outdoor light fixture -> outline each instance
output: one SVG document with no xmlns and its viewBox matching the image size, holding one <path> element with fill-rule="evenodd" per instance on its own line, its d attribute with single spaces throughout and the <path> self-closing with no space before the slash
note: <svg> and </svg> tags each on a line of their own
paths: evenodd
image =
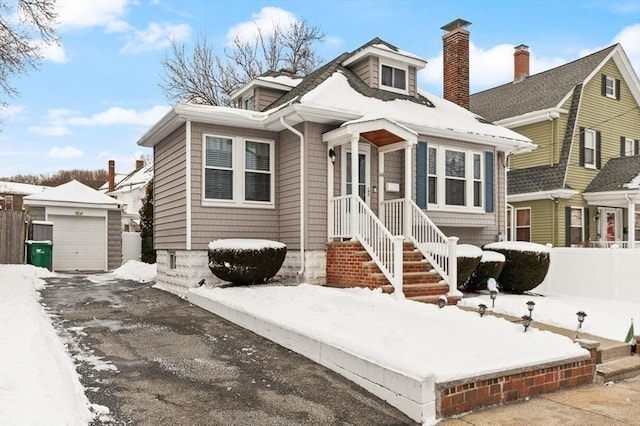
<svg viewBox="0 0 640 426">
<path fill-rule="evenodd" d="M 526 303 L 529 311 L 529 316 L 532 320 L 532 312 L 534 308 L 535 304 L 535 302 L 530 300 Z"/>
<path fill-rule="evenodd" d="M 439 308 L 443 308 L 447 303 L 447 298 L 444 296 L 439 296 L 437 303 L 437 304 Z"/>
<path fill-rule="evenodd" d="M 335 164 L 336 156 L 336 154 L 333 148 L 330 148 L 328 152 L 328 155 L 332 163 Z"/>
<path fill-rule="evenodd" d="M 479 304 L 478 307 L 478 311 L 481 317 L 485 314 L 487 306 L 484 304 Z"/>
<path fill-rule="evenodd" d="M 582 324 L 584 321 L 587 315 L 584 311 L 579 311 L 576 313 L 578 320 L 578 326 L 576 332 L 576 340 L 578 337 L 578 333 L 581 328 Z"/>
<path fill-rule="evenodd" d="M 490 290 L 490 297 L 492 301 L 492 308 L 496 307 L 495 306 L 495 300 L 497 296 L 498 293 L 497 290 Z"/>
<path fill-rule="evenodd" d="M 526 332 L 528 327 L 530 326 L 531 322 L 531 317 L 527 315 L 525 315 L 521 317 L 523 322 L 524 330 L 525 334 Z"/>
</svg>

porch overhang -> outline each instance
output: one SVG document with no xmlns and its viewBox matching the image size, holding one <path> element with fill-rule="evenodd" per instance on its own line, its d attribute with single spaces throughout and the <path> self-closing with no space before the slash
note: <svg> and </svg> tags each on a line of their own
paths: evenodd
<svg viewBox="0 0 640 426">
<path fill-rule="evenodd" d="M 374 119 L 364 119 L 356 120 L 344 123 L 341 127 L 323 134 L 323 142 L 327 143 L 329 148 L 342 145 L 350 142 L 356 134 L 382 150 L 392 149 L 400 149 L 417 144 L 417 133 L 402 125 L 386 118 L 376 118 Z"/>
<path fill-rule="evenodd" d="M 541 200 L 554 199 L 568 199 L 580 193 L 576 190 L 564 188 L 565 189 L 558 189 L 543 191 L 526 193 L 518 194 L 513 194 L 507 195 L 507 202 L 512 203 Z"/>
<path fill-rule="evenodd" d="M 588 205 L 597 206 L 615 207 L 622 208 L 627 208 L 631 204 L 640 205 L 640 189 L 627 189 L 629 190 L 584 193 L 583 196 Z"/>
</svg>

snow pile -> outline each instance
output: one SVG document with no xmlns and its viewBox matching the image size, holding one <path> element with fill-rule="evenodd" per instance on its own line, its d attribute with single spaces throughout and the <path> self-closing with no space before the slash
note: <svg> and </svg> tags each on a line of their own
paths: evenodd
<svg viewBox="0 0 640 426">
<path fill-rule="evenodd" d="M 632 317 L 635 325 L 640 324 L 640 304 L 636 303 L 554 294 L 544 295 L 522 295 L 500 294 L 495 301 L 495 308 L 489 310 L 504 314 L 519 317 L 528 313 L 526 302 L 530 300 L 535 302 L 535 307 L 532 313 L 533 319 L 532 327 L 538 322 L 570 330 L 576 330 L 578 324 L 576 312 L 581 311 L 588 313 L 580 332 L 618 341 L 623 342 L 630 325 Z M 475 297 L 463 298 L 458 305 L 476 308 L 481 303 L 491 307 L 490 295 L 482 295 Z"/>
<path fill-rule="evenodd" d="M 396 299 L 380 292 L 360 288 L 338 289 L 304 284 L 296 286 L 208 288 L 204 287 L 190 290 L 197 294 L 235 308 L 257 318 L 266 320 L 395 370 L 416 378 L 423 378 L 433 375 L 440 382 L 589 354 L 568 338 L 531 328 L 525 334 L 521 326 L 496 317 L 480 318 L 477 313 L 465 311 L 451 305 L 440 309 L 434 305 Z"/>
<path fill-rule="evenodd" d="M 29 265 L 0 265 L 0 326 L 0 425 L 74 425 L 87 424 L 93 417 L 89 409 L 89 404 L 70 357 L 51 324 L 50 320 L 39 303 L 39 295 L 36 290 L 44 288 L 44 282 L 39 279 L 54 275 L 45 269 Z"/>
<path fill-rule="evenodd" d="M 227 250 L 259 250 L 267 248 L 273 248 L 277 249 L 286 247 L 285 243 L 270 240 L 258 239 L 221 239 L 210 242 L 208 246 L 209 250 L 214 250 L 218 249 Z"/>
<path fill-rule="evenodd" d="M 157 273 L 157 264 L 150 264 L 134 260 L 129 260 L 128 262 L 113 271 L 113 275 L 117 278 L 137 281 L 142 282 L 149 282 L 155 280 Z"/>
</svg>

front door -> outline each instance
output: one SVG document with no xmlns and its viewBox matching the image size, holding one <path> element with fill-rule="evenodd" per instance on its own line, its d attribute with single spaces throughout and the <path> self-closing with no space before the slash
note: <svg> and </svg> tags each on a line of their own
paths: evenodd
<svg viewBox="0 0 640 426">
<path fill-rule="evenodd" d="M 604 242 L 607 246 L 617 241 L 622 241 L 622 213 L 621 209 L 611 208 L 599 208 L 600 224 L 600 241 Z"/>
<path fill-rule="evenodd" d="M 362 144 L 359 146 L 358 163 L 358 193 L 361 199 L 363 199 L 367 205 L 370 205 L 370 150 L 368 145 Z M 351 195 L 353 186 L 352 181 L 351 167 L 352 161 L 352 154 L 350 149 L 345 147 L 343 150 L 341 175 L 342 177 L 342 182 L 341 186 L 342 190 L 342 194 Z"/>
</svg>

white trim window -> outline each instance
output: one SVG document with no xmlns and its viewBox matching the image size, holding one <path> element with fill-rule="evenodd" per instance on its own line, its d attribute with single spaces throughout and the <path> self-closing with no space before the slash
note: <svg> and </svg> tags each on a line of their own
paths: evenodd
<svg viewBox="0 0 640 426">
<path fill-rule="evenodd" d="M 624 151 L 624 156 L 631 156 L 635 155 L 635 141 L 632 139 L 628 138 L 624 138 L 624 148 L 623 153 Z"/>
<path fill-rule="evenodd" d="M 531 242 L 531 208 L 527 207 L 528 208 L 516 208 L 515 211 L 516 232 L 515 239 L 517 241 L 524 241 Z"/>
<path fill-rule="evenodd" d="M 605 76 L 604 83 L 605 81 L 604 91 L 606 96 L 610 98 L 616 99 L 616 79 L 610 76 Z"/>
<path fill-rule="evenodd" d="M 584 211 L 583 207 L 571 207 L 570 212 L 570 225 L 571 245 L 576 246 L 581 245 L 585 240 L 584 217 Z"/>
<path fill-rule="evenodd" d="M 257 207 L 274 207 L 274 141 L 233 137 L 210 135 L 203 135 L 203 205 L 212 206 Z"/>
<path fill-rule="evenodd" d="M 480 152 L 429 145 L 427 156 L 427 201 L 432 208 L 439 208 L 449 210 L 467 210 L 484 211 L 484 202 L 483 198 L 484 188 L 484 157 Z"/>
<path fill-rule="evenodd" d="M 589 129 L 585 129 L 584 132 L 584 166 L 590 168 L 596 168 L 596 131 Z"/>
<path fill-rule="evenodd" d="M 379 71 L 380 75 L 380 87 L 387 90 L 405 94 L 408 93 L 408 70 L 404 67 L 384 62 L 381 62 Z"/>
</svg>

